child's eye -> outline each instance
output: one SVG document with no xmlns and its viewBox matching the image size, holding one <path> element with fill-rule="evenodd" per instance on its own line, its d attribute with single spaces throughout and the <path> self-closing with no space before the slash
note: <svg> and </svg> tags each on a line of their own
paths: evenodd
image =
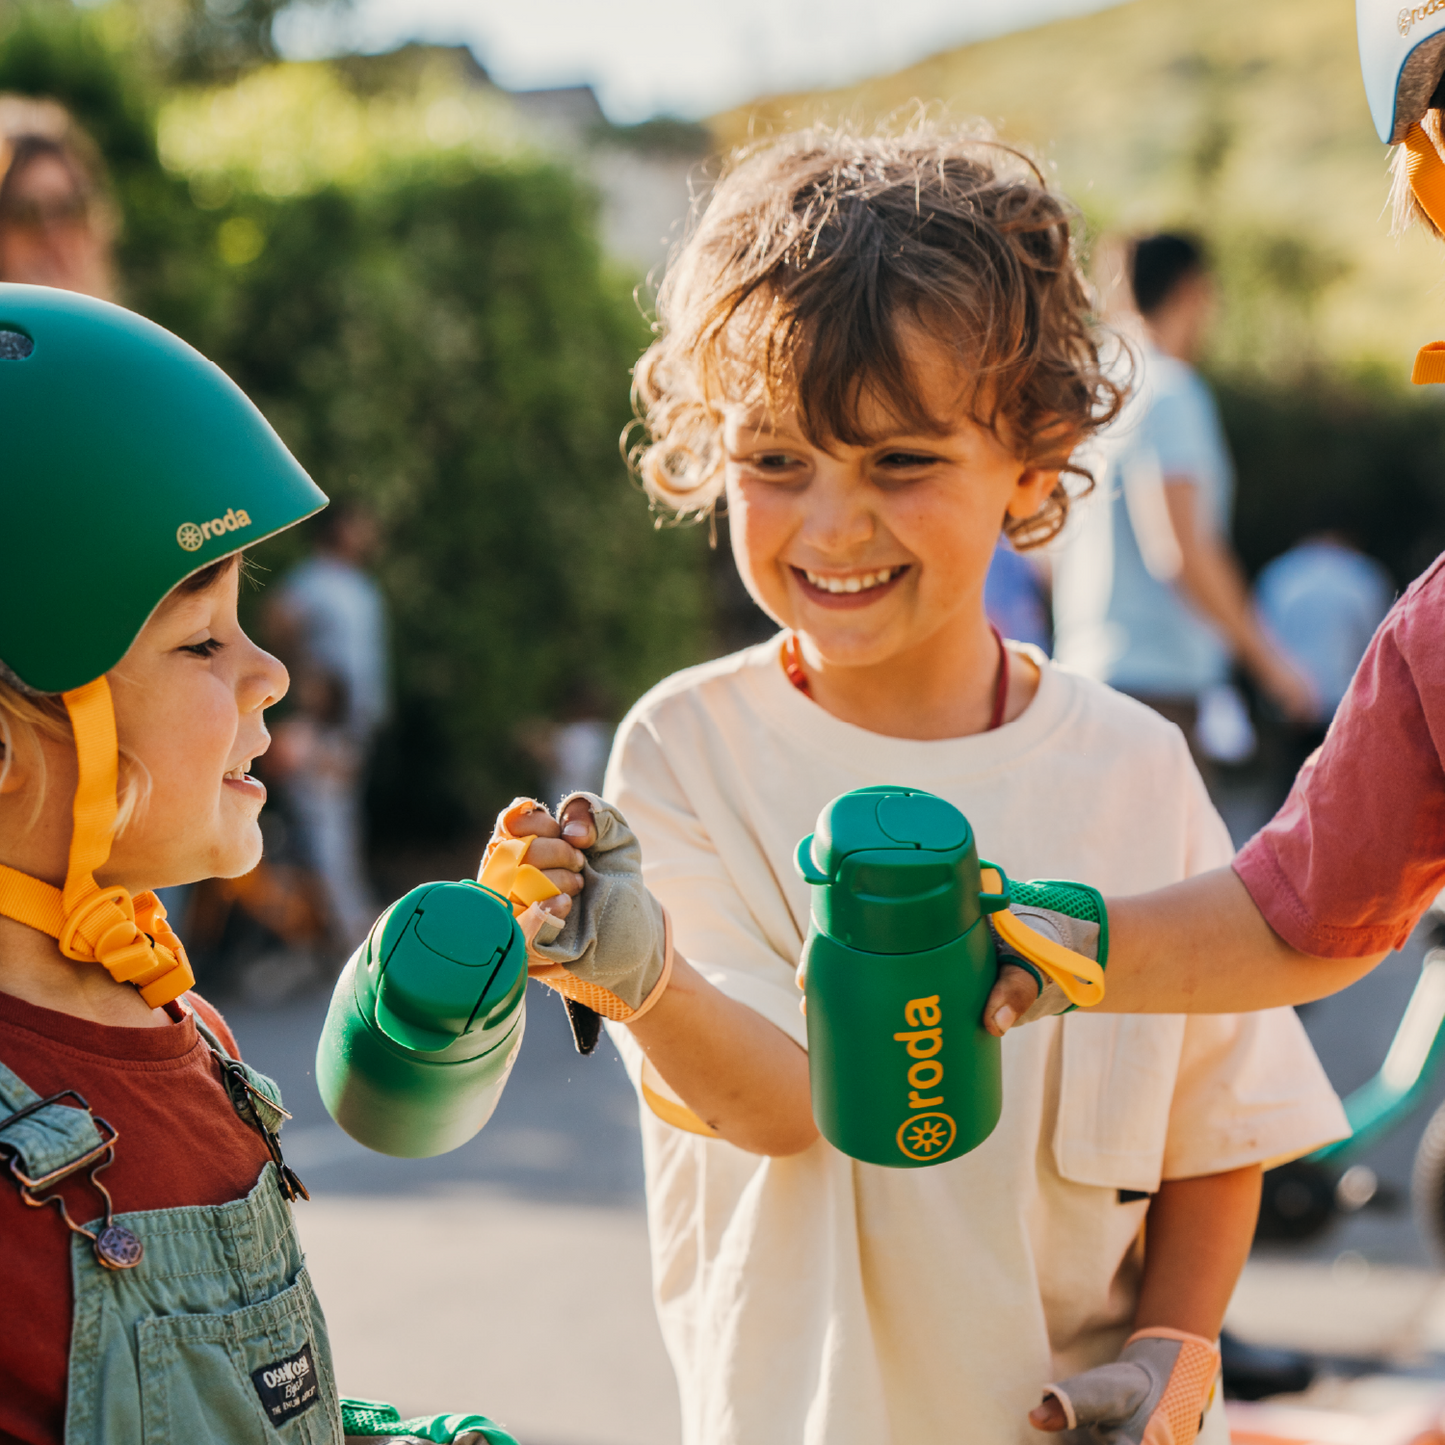
<svg viewBox="0 0 1445 1445">
<path fill-rule="evenodd" d="M 179 650 L 204 658 L 211 658 L 224 647 L 224 643 L 214 638 L 208 638 L 201 642 L 194 644 L 183 645 Z"/>
<path fill-rule="evenodd" d="M 793 453 L 768 451 L 730 457 L 731 463 L 745 473 L 767 481 L 792 482 L 797 479 L 804 465 L 800 458 Z"/>
<path fill-rule="evenodd" d="M 879 458 L 879 465 L 890 470 L 909 470 L 928 466 L 937 462 L 938 458 L 932 455 L 902 451 L 892 451 Z"/>
</svg>

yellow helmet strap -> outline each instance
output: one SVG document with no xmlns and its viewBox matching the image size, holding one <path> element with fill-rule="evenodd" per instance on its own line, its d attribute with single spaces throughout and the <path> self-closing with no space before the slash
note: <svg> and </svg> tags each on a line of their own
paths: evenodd
<svg viewBox="0 0 1445 1445">
<path fill-rule="evenodd" d="M 100 963 L 117 981 L 133 983 L 150 1007 L 167 1007 L 193 986 L 194 976 L 182 944 L 168 924 L 164 907 L 152 891 L 133 897 L 123 886 L 100 887 L 93 875 L 109 858 L 117 819 L 118 748 L 114 708 L 106 676 L 62 695 L 73 729 L 78 768 L 68 869 L 63 890 L 0 864 L 0 913 L 56 938 L 62 955 L 77 961 Z"/>
<path fill-rule="evenodd" d="M 1435 144 L 1417 121 L 1410 128 L 1403 143 L 1406 151 L 1406 172 L 1415 198 L 1440 233 L 1445 238 L 1445 165 Z M 1412 383 L 1419 385 L 1445 383 L 1445 342 L 1437 341 L 1422 347 L 1416 355 L 1411 377 Z"/>
</svg>

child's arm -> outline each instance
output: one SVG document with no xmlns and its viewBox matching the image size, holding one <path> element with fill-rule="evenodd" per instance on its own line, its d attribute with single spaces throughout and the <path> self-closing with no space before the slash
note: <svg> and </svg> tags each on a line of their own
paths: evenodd
<svg viewBox="0 0 1445 1445">
<path fill-rule="evenodd" d="M 655 1008 L 628 1028 L 659 1074 L 697 1116 L 735 1146 L 757 1154 L 783 1156 L 801 1152 L 814 1142 L 819 1134 L 812 1116 L 807 1055 L 793 1040 L 751 1008 L 734 1001 L 706 981 L 681 957 L 676 955 L 671 982 Z"/>
<path fill-rule="evenodd" d="M 1218 1337 L 1231 1296 L 1250 1251 L 1260 1205 L 1262 1165 L 1251 1165 L 1234 1171 L 1163 1182 L 1150 1204 L 1146 1218 L 1144 1271 L 1134 1328 L 1165 1326 L 1212 1340 Z"/>
<path fill-rule="evenodd" d="M 627 1025 L 659 1075 L 695 1114 L 733 1145 L 757 1154 L 781 1156 L 802 1152 L 818 1137 L 812 1116 L 806 1052 L 758 1013 L 717 990 L 675 952 L 671 977 L 655 1005 Z M 526 859 L 562 891 L 562 896 L 543 905 L 565 919 L 582 887 L 583 849 L 592 848 L 598 839 L 586 801 L 576 798 L 558 822 L 543 809 L 508 820 L 512 834 L 535 838 Z"/>
<path fill-rule="evenodd" d="M 1260 1200 L 1262 1166 L 1252 1165 L 1229 1172 L 1163 1182 L 1149 1207 L 1146 1224 L 1144 1272 L 1132 1335 L 1117 1363 L 1086 1371 L 1050 1389 L 1028 1417 L 1037 1430 L 1059 1431 L 1089 1424 L 1116 1429 L 1119 1441 L 1144 1441 L 1151 1421 L 1162 1415 L 1193 1430 L 1208 1403 L 1218 1362 L 1214 1345 L 1253 1237 Z M 1186 1443 L 1193 1433 L 1168 1436 Z"/>
<path fill-rule="evenodd" d="M 1226 866 L 1139 896 L 1107 900 L 1110 938 L 1105 997 L 1097 1012 L 1217 1013 L 1308 1002 L 1341 990 L 1375 967 L 1384 953 L 1353 959 L 1323 958 L 1298 952 L 1273 931 L 1235 871 Z M 1006 963 L 984 1009 L 988 1031 L 1000 1036 L 1033 1004 L 1039 993 L 1037 981 L 1023 970 Z"/>
</svg>

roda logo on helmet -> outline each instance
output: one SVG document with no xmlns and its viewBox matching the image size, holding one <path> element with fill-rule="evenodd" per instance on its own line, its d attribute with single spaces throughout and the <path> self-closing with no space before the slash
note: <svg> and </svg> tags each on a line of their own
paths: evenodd
<svg viewBox="0 0 1445 1445">
<path fill-rule="evenodd" d="M 200 524 L 188 522 L 182 524 L 177 528 L 176 539 L 179 546 L 188 552 L 198 550 L 206 540 L 228 532 L 246 528 L 252 525 L 250 515 L 243 509 L 229 509 L 225 515 Z"/>
</svg>

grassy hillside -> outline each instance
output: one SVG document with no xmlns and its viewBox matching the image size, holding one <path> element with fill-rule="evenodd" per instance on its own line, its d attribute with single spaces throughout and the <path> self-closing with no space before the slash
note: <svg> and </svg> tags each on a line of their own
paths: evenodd
<svg viewBox="0 0 1445 1445">
<path fill-rule="evenodd" d="M 916 66 L 842 90 L 773 98 L 716 118 L 713 131 L 725 144 L 817 117 L 848 117 L 865 124 L 911 114 L 919 101 L 955 117 L 984 116 L 1007 138 L 1024 142 L 1055 167 L 1058 180 L 1086 212 L 1095 234 L 1167 224 L 1190 225 L 1211 237 L 1225 276 L 1228 303 L 1216 367 L 1284 379 L 1320 369 L 1373 370 L 1403 380 L 1416 346 L 1445 334 L 1445 254 L 1418 235 L 1392 241 L 1383 212 L 1387 161 L 1368 117 L 1357 65 L 1352 4 L 1336 0 L 1135 0 L 1110 10 L 942 53 Z"/>
</svg>

